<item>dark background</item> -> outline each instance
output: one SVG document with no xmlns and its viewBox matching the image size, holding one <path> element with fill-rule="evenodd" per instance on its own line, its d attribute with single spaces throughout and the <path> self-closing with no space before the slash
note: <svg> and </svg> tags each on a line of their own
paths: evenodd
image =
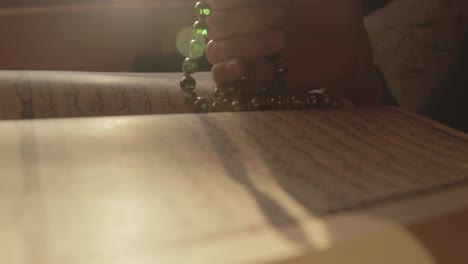
<svg viewBox="0 0 468 264">
<path fill-rule="evenodd" d="M 183 58 L 178 53 L 175 47 L 176 32 L 182 27 L 191 25 L 195 19 L 192 6 L 195 1 L 189 0 L 5 0 L 0 2 L 0 33 L 2 37 L 0 44 L 0 70 L 53 70 L 165 72 L 179 71 Z M 367 13 L 391 1 L 389 0 L 363 0 L 366 4 L 365 11 Z M 206 60 L 201 60 L 201 68 L 208 71 L 210 67 Z"/>
</svg>

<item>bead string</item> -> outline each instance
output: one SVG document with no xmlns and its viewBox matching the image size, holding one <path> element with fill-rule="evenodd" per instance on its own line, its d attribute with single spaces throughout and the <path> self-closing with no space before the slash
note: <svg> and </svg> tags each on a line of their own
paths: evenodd
<svg viewBox="0 0 468 264">
<path fill-rule="evenodd" d="M 288 71 L 288 67 L 281 59 L 281 53 L 272 55 L 268 59 L 274 64 L 273 69 L 273 79 L 271 83 L 264 83 L 252 88 L 248 86 L 248 80 L 244 77 L 233 83 L 226 85 L 215 87 L 215 100 L 213 101 L 201 96 L 198 96 L 196 92 L 196 80 L 191 76 L 198 71 L 198 63 L 197 58 L 199 54 L 204 54 L 205 45 L 198 39 L 194 39 L 190 41 L 189 50 L 189 57 L 184 60 L 182 68 L 184 75 L 180 82 L 180 87 L 186 96 L 186 104 L 190 105 L 197 113 L 212 112 L 235 111 L 258 111 L 269 110 L 298 109 L 321 109 L 331 107 L 334 102 L 333 98 L 323 89 L 311 90 L 311 91 L 293 94 L 285 91 Z M 204 0 L 196 2 L 195 11 L 199 19 L 194 23 L 193 27 L 197 35 L 204 37 L 208 36 L 208 27 L 205 21 L 207 17 L 211 14 L 211 8 Z"/>
</svg>

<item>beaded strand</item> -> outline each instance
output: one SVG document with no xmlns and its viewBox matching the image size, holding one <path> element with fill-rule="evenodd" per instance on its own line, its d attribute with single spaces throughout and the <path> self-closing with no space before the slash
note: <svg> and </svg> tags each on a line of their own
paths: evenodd
<svg viewBox="0 0 468 264">
<path fill-rule="evenodd" d="M 216 100 L 212 101 L 197 95 L 195 91 L 197 84 L 192 75 L 198 71 L 198 63 L 197 58 L 204 54 L 205 48 L 205 44 L 201 42 L 199 38 L 195 38 L 190 41 L 189 48 L 189 55 L 183 63 L 182 68 L 184 75 L 180 82 L 180 87 L 186 96 L 186 103 L 194 108 L 195 112 L 201 113 L 208 112 L 239 111 L 255 111 L 272 110 L 295 109 L 316 109 L 329 108 L 334 102 L 333 98 L 323 89 L 317 89 L 306 92 L 292 94 L 285 91 L 287 79 L 288 69 L 287 65 L 282 61 L 280 53 L 272 55 L 268 59 L 274 64 L 273 69 L 273 79 L 271 83 L 264 83 L 253 87 L 249 87 L 247 79 L 244 77 L 233 83 L 226 85 L 216 87 L 214 92 Z M 195 9 L 198 19 L 193 26 L 195 32 L 198 37 L 206 38 L 208 34 L 208 27 L 205 21 L 207 17 L 211 15 L 211 9 L 205 0 L 196 2 Z"/>
</svg>

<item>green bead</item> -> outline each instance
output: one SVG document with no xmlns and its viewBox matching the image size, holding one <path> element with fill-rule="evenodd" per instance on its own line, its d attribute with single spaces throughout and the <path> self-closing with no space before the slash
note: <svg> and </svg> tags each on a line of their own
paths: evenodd
<svg viewBox="0 0 468 264">
<path fill-rule="evenodd" d="M 202 21 L 196 21 L 193 26 L 193 27 L 195 30 L 196 34 L 201 35 L 205 37 L 208 35 L 208 27 L 206 23 Z"/>
<path fill-rule="evenodd" d="M 200 1 L 196 3 L 195 8 L 196 13 L 198 17 L 203 18 L 204 18 L 208 17 L 211 13 L 211 9 L 208 4 L 204 1 Z"/>
<path fill-rule="evenodd" d="M 198 64 L 197 60 L 188 58 L 183 62 L 183 66 L 182 68 L 184 73 L 187 74 L 192 74 L 197 72 L 198 70 Z"/>
<path fill-rule="evenodd" d="M 180 87 L 184 92 L 188 94 L 193 92 L 196 88 L 196 83 L 195 79 L 190 76 L 185 76 L 181 79 L 180 83 Z"/>
<path fill-rule="evenodd" d="M 179 31 L 177 35 L 176 44 L 177 44 L 177 48 L 182 55 L 187 58 L 196 59 L 202 57 L 204 53 L 204 49 L 207 41 L 205 37 L 196 33 L 196 30 L 191 26 L 189 27 L 185 27 Z M 201 51 L 195 52 L 194 56 L 190 55 L 192 54 L 194 49 Z M 196 43 L 192 43 L 190 42 L 196 39 Z M 191 46 L 195 44 L 200 48 Z"/>
<path fill-rule="evenodd" d="M 190 42 L 189 47 L 189 58 L 192 59 L 197 59 L 203 56 L 205 52 L 205 46 L 203 42 L 197 39 L 194 39 Z"/>
<path fill-rule="evenodd" d="M 196 111 L 202 113 L 208 112 L 210 109 L 209 103 L 207 101 L 204 97 L 199 97 L 194 104 L 195 106 Z"/>
<path fill-rule="evenodd" d="M 191 93 L 186 93 L 185 102 L 188 105 L 193 106 L 197 99 L 197 94 L 194 92 L 189 92 Z"/>
</svg>

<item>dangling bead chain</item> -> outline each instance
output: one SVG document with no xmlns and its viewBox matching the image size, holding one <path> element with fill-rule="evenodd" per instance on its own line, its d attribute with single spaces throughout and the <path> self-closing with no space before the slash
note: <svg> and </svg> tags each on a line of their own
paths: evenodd
<svg viewBox="0 0 468 264">
<path fill-rule="evenodd" d="M 197 95 L 195 91 L 196 87 L 196 81 L 191 75 L 198 71 L 198 63 L 197 58 L 204 54 L 205 44 L 196 38 L 190 41 L 189 50 L 190 57 L 186 58 L 182 67 L 184 75 L 180 82 L 180 87 L 186 96 L 186 104 L 191 105 L 197 113 L 210 112 L 237 111 L 282 110 L 285 109 L 319 109 L 331 107 L 334 100 L 325 90 L 321 89 L 295 94 L 289 93 L 285 91 L 288 69 L 285 63 L 281 61 L 281 57 L 279 53 L 273 55 L 268 58 L 274 64 L 273 71 L 273 81 L 268 84 L 266 83 L 258 85 L 253 89 L 249 89 L 246 78 L 244 77 L 237 81 L 228 85 L 219 86 L 215 88 L 215 101 Z M 199 20 L 195 22 L 193 26 L 197 35 L 201 37 L 206 37 L 208 33 L 208 27 L 205 20 L 211 13 L 209 5 L 203 0 L 196 3 L 195 10 Z"/>
</svg>

